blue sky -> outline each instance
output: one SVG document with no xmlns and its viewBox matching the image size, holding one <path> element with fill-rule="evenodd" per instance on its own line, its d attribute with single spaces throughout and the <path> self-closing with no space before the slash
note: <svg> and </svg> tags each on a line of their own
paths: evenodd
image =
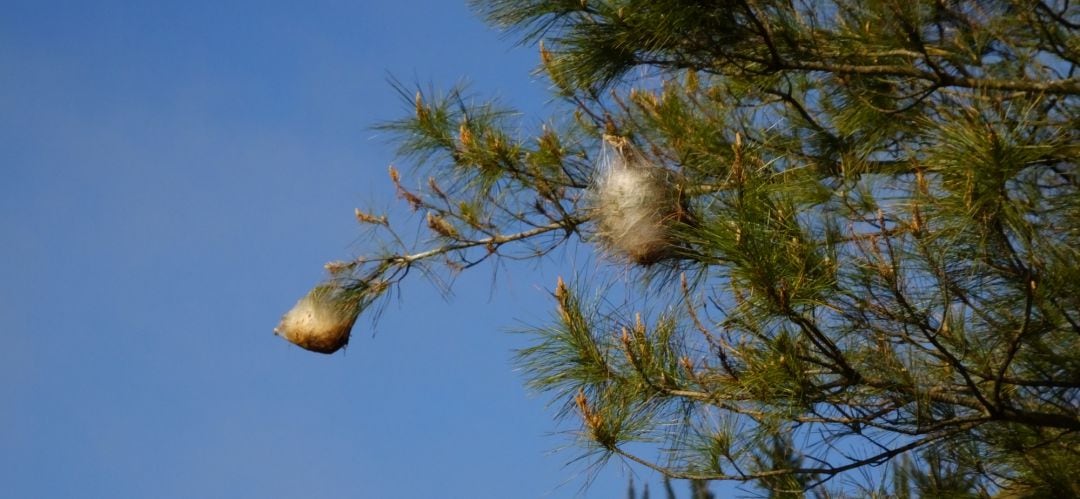
<svg viewBox="0 0 1080 499">
<path fill-rule="evenodd" d="M 534 48 L 518 48 L 476 19 L 462 2 L 426 0 L 386 2 L 6 1 L 0 19 L 0 228 L 0 341 L 0 480 L 6 497 L 156 498 L 427 497 L 573 497 L 579 493 L 585 471 L 556 429 L 544 399 L 527 393 L 510 360 L 526 339 L 506 329 L 546 319 L 551 304 L 545 292 L 566 269 L 554 263 L 504 268 L 493 282 L 490 266 L 462 276 L 448 302 L 419 278 L 409 281 L 375 326 L 361 318 L 347 353 L 328 357 L 305 352 L 271 335 L 278 318 L 323 275 L 322 264 L 363 251 L 352 208 L 396 206 L 386 174 L 394 147 L 369 127 L 407 111 L 386 77 L 445 88 L 465 78 L 477 94 L 493 95 L 538 117 L 551 112 L 544 83 L 530 75 L 537 58 Z M 597 478 L 585 497 L 625 497 L 627 469 L 613 462 Z M 657 476 L 640 473 L 639 478 L 658 486 Z"/>
</svg>

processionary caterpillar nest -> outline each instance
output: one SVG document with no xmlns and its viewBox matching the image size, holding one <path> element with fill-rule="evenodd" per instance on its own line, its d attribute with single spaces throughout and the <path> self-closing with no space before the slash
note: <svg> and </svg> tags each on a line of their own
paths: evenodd
<svg viewBox="0 0 1080 499">
<path fill-rule="evenodd" d="M 347 345 L 352 328 L 362 307 L 358 298 L 346 295 L 339 286 L 331 284 L 324 284 L 316 287 L 297 302 L 295 306 L 283 316 L 278 326 L 274 329 L 274 333 L 305 349 L 319 353 L 330 354 Z"/>
<path fill-rule="evenodd" d="M 592 212 L 597 224 L 597 238 L 603 248 L 612 256 L 642 265 L 650 265 L 671 256 L 674 245 L 671 227 L 684 216 L 679 193 L 673 181 L 674 173 L 650 161 L 625 138 L 605 135 L 603 145 L 592 188 Z"/>
</svg>

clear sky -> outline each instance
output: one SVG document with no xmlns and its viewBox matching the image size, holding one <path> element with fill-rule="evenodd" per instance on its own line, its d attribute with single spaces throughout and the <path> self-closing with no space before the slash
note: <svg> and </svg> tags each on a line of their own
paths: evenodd
<svg viewBox="0 0 1080 499">
<path fill-rule="evenodd" d="M 551 305 L 546 292 L 563 269 L 557 263 L 504 269 L 493 282 L 490 266 L 459 279 L 448 302 L 419 279 L 409 281 L 375 326 L 361 319 L 347 353 L 329 357 L 306 352 L 271 335 L 279 316 L 323 276 L 322 264 L 363 251 L 352 209 L 395 205 L 385 169 L 394 159 L 392 146 L 369 127 L 407 111 L 386 77 L 444 88 L 466 78 L 478 94 L 493 95 L 530 113 L 550 113 L 545 83 L 529 75 L 537 59 L 534 48 L 518 48 L 479 21 L 462 2 L 437 0 L 357 1 L 96 1 L 6 0 L 0 16 L 0 449 L 0 496 L 18 498 L 572 497 L 579 494 L 585 470 L 554 425 L 545 399 L 527 393 L 512 365 L 512 351 L 527 340 L 506 330 L 546 320 Z M 625 497 L 627 468 L 612 462 L 595 480 L 585 497 Z M 639 472 L 638 481 L 650 481 L 657 497 L 657 476 Z"/>
</svg>

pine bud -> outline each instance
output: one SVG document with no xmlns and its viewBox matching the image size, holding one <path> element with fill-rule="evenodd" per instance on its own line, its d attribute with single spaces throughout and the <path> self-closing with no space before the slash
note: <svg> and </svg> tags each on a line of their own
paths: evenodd
<svg viewBox="0 0 1080 499">
<path fill-rule="evenodd" d="M 330 274 L 338 274 L 347 271 L 355 266 L 355 262 L 333 261 L 325 264 L 324 267 Z"/>
<path fill-rule="evenodd" d="M 448 222 L 444 218 L 433 212 L 429 212 L 427 215 L 427 226 L 433 231 L 442 236 L 450 238 L 458 238 L 458 231 Z"/>
<path fill-rule="evenodd" d="M 381 225 L 388 225 L 388 218 L 384 215 L 376 216 L 362 211 L 357 207 L 354 212 L 356 218 L 359 222 L 363 223 Z"/>
<path fill-rule="evenodd" d="M 415 95 L 415 111 L 418 122 L 419 121 L 422 123 L 427 121 L 429 116 L 428 111 L 423 102 L 421 92 L 417 91 Z"/>
<path fill-rule="evenodd" d="M 471 131 L 466 122 L 463 121 L 459 126 L 459 140 L 461 144 L 463 150 L 468 150 L 472 147 L 473 143 L 473 136 Z"/>
</svg>

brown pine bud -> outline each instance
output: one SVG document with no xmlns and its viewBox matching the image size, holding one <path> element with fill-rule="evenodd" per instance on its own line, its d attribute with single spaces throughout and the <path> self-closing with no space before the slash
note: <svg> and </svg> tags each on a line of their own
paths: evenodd
<svg viewBox="0 0 1080 499">
<path fill-rule="evenodd" d="M 448 222 L 444 218 L 433 212 L 429 212 L 427 215 L 427 223 L 429 228 L 433 231 L 442 236 L 450 238 L 457 238 L 458 234 L 457 230 Z"/>
</svg>

